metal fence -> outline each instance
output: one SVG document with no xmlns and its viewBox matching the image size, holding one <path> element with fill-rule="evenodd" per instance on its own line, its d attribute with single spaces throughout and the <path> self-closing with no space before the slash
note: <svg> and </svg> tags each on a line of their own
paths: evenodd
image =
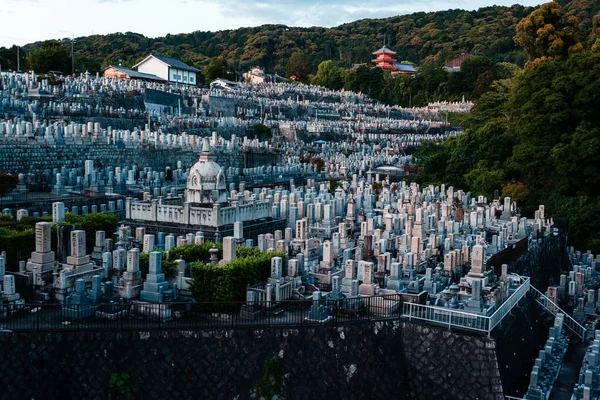
<svg viewBox="0 0 600 400">
<path fill-rule="evenodd" d="M 369 321 L 399 320 L 401 311 L 399 294 L 381 296 L 350 298 L 334 300 L 272 302 L 267 308 L 265 304 L 255 303 L 251 305 L 241 302 L 201 303 L 146 303 L 142 302 L 97 304 L 38 304 L 4 305 L 0 310 L 0 331 L 130 331 L 223 329 L 241 327 L 273 327 L 280 326 L 293 327 L 327 325 L 334 326 Z"/>
<path fill-rule="evenodd" d="M 415 303 L 404 303 L 402 306 L 402 316 L 409 320 L 415 319 L 424 321 L 435 324 L 447 326 L 450 328 L 456 328 L 485 333 L 489 336 L 491 332 L 502 320 L 519 302 L 530 290 L 530 279 L 525 277 L 520 277 L 522 281 L 521 283 L 501 306 L 490 316 L 480 315 L 463 311 L 432 306 Z"/>
<path fill-rule="evenodd" d="M 360 322 L 394 320 L 418 320 L 438 325 L 461 329 L 488 335 L 530 290 L 529 278 L 523 278 L 523 282 L 491 317 L 463 311 L 408 302 L 402 302 L 400 294 L 351 298 L 312 300 L 297 300 L 263 303 L 230 302 L 196 303 L 187 302 L 159 303 L 149 303 L 136 301 L 104 304 L 5 304 L 0 307 L 0 331 L 87 331 L 192 330 L 246 327 L 256 328 L 281 326 L 292 327 L 327 325 L 335 326 Z"/>
</svg>

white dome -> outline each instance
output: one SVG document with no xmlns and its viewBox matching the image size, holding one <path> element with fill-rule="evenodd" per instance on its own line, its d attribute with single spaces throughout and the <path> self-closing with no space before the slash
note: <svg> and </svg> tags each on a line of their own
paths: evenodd
<svg viewBox="0 0 600 400">
<path fill-rule="evenodd" d="M 204 137 L 203 144 L 203 150 L 199 161 L 191 167 L 188 177 L 186 191 L 186 198 L 188 202 L 199 203 L 226 202 L 227 198 L 227 192 L 225 179 L 225 175 L 220 165 L 213 161 L 208 143 L 208 139 Z"/>
<path fill-rule="evenodd" d="M 188 180 L 187 188 L 191 190 L 217 190 L 222 188 L 226 188 L 224 176 L 222 169 L 216 162 L 208 160 L 210 161 L 199 161 L 191 168 Z"/>
<path fill-rule="evenodd" d="M 217 163 L 213 161 L 209 161 L 205 162 L 200 161 L 192 166 L 192 171 L 196 171 L 201 178 L 203 182 L 213 182 L 217 180 L 217 176 L 222 172 L 221 167 Z"/>
</svg>

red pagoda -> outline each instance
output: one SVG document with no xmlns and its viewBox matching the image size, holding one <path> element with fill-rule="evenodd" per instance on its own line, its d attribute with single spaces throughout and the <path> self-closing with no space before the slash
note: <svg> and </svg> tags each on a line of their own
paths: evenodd
<svg viewBox="0 0 600 400">
<path fill-rule="evenodd" d="M 392 58 L 395 52 L 385 46 L 380 49 L 372 53 L 377 58 L 371 61 L 376 64 L 376 66 L 381 68 L 385 70 L 395 71 L 397 69 L 394 64 L 398 61 Z"/>
</svg>

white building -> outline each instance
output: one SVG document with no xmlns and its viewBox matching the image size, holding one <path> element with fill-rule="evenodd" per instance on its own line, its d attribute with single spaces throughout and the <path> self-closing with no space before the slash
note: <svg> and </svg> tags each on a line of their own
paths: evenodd
<svg viewBox="0 0 600 400">
<path fill-rule="evenodd" d="M 137 68 L 138 72 L 146 74 L 151 74 L 166 80 L 170 83 L 175 83 L 189 85 L 197 85 L 197 78 L 196 74 L 200 72 L 200 70 L 190 66 L 177 59 L 151 54 L 144 59 L 132 67 Z"/>
<path fill-rule="evenodd" d="M 248 82 L 251 83 L 256 84 L 260 84 L 265 82 L 267 78 L 263 70 L 259 68 L 252 68 L 251 70 L 243 74 L 244 79 Z"/>
<path fill-rule="evenodd" d="M 142 222 L 147 225 L 151 223 L 180 225 L 191 226 L 206 232 L 218 231 L 227 226 L 232 226 L 234 222 L 254 222 L 258 220 L 271 218 L 273 205 L 271 198 L 260 201 L 248 201 L 241 199 L 229 201 L 223 169 L 213 160 L 208 138 L 204 138 L 200 160 L 191 168 L 187 181 L 185 202 L 178 204 L 177 199 L 154 199 L 150 201 L 143 201 L 130 199 L 126 199 L 126 218 L 131 221 Z"/>
</svg>

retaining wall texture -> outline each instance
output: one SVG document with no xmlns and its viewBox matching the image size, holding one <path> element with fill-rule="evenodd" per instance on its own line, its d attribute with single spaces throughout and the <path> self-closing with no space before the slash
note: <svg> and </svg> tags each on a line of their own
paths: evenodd
<svg viewBox="0 0 600 400">
<path fill-rule="evenodd" d="M 109 382 L 112 374 L 126 372 L 131 376 L 131 399 L 249 399 L 263 372 L 267 358 L 280 358 L 283 381 L 281 396 L 286 399 L 486 399 L 502 400 L 503 391 L 498 364 L 498 342 L 494 337 L 476 336 L 443 328 L 404 322 L 383 322 L 368 322 L 340 327 L 327 326 L 297 329 L 282 328 L 222 330 L 199 332 L 144 332 L 6 333 L 0 333 L 0 381 L 3 385 L 2 398 L 16 399 L 31 398 L 38 400 L 60 398 L 105 399 L 109 397 Z M 524 377 L 507 374 L 501 378 L 521 381 Z M 519 327 L 513 323 L 510 334 L 519 335 Z"/>
<path fill-rule="evenodd" d="M 46 169 L 65 167 L 70 168 L 82 168 L 84 160 L 93 160 L 104 166 L 128 166 L 151 167 L 156 170 L 162 170 L 167 166 L 176 169 L 177 161 L 181 161 L 184 167 L 190 167 L 199 160 L 199 153 L 192 151 L 170 150 L 159 150 L 144 148 L 120 148 L 116 146 L 106 144 L 55 146 L 32 144 L 1 143 L 0 148 L 0 171 L 11 173 L 30 173 L 39 174 Z M 271 154 L 235 152 L 237 153 L 220 153 L 215 155 L 215 161 L 223 167 L 235 167 L 240 168 L 264 165 L 270 165 L 277 162 L 277 155 Z"/>
</svg>

